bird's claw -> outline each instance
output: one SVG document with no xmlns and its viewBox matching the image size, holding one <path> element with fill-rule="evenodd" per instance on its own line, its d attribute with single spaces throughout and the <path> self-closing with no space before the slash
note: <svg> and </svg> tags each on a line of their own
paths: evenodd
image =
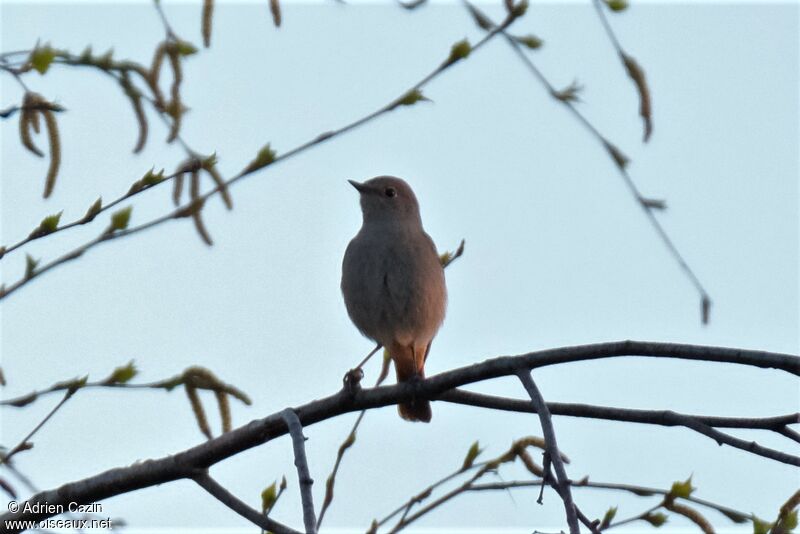
<svg viewBox="0 0 800 534">
<path fill-rule="evenodd" d="M 350 370 L 344 375 L 343 380 L 343 389 L 347 391 L 351 396 L 355 394 L 360 388 L 360 382 L 364 376 L 364 371 L 359 367 Z"/>
</svg>

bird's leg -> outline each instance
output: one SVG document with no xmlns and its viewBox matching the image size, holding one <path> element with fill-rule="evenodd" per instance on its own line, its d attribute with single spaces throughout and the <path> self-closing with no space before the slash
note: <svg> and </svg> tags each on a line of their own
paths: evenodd
<svg viewBox="0 0 800 534">
<path fill-rule="evenodd" d="M 416 348 L 413 341 L 411 345 L 411 350 L 414 369 L 413 378 L 415 381 L 419 380 L 419 363 L 417 360 L 417 353 Z"/>
<path fill-rule="evenodd" d="M 343 388 L 347 390 L 352 395 L 357 391 L 360 386 L 360 382 L 364 375 L 363 369 L 362 368 L 368 361 L 382 346 L 382 344 L 377 343 L 376 347 L 365 357 L 357 367 L 348 371 L 343 378 Z"/>
<path fill-rule="evenodd" d="M 415 384 L 415 391 L 412 397 L 412 401 L 416 401 L 416 390 L 417 384 L 421 381 L 421 377 L 419 373 L 419 367 L 417 359 L 417 353 L 416 348 L 413 341 L 410 347 L 412 357 L 413 365 L 413 373 L 410 380 L 411 383 Z"/>
<path fill-rule="evenodd" d="M 382 343 L 377 343 L 375 348 L 366 356 L 356 368 L 360 370 L 377 351 L 383 347 Z"/>
</svg>

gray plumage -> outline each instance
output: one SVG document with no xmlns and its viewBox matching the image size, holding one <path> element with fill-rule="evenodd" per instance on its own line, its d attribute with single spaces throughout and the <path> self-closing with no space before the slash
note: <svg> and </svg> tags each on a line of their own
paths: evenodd
<svg viewBox="0 0 800 534">
<path fill-rule="evenodd" d="M 444 318 L 446 306 L 446 289 L 443 269 L 435 245 L 423 228 L 416 197 L 406 182 L 396 177 L 381 176 L 363 183 L 349 182 L 359 191 L 363 218 L 362 228 L 349 244 L 343 260 L 341 288 L 349 316 L 362 334 L 384 346 L 388 351 L 395 365 L 398 383 L 424 377 L 424 364 L 432 341 Z M 427 400 L 414 400 L 399 406 L 399 412 L 404 419 L 428 422 L 431 417 L 430 406 Z"/>
</svg>

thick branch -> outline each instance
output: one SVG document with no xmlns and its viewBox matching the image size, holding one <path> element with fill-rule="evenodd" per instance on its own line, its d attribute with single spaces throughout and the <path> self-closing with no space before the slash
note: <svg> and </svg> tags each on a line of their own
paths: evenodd
<svg viewBox="0 0 800 534">
<path fill-rule="evenodd" d="M 291 408 L 287 408 L 280 414 L 287 426 L 292 439 L 295 461 L 295 465 L 297 470 L 302 503 L 304 523 L 305 529 L 307 534 L 316 534 L 316 520 L 314 508 L 312 490 L 313 480 L 310 475 L 306 456 L 304 443 L 306 438 L 303 434 L 303 427 L 297 415 Z"/>
<path fill-rule="evenodd" d="M 793 413 L 779 416 L 765 417 L 730 417 L 684 414 L 666 410 L 648 410 L 612 407 L 574 403 L 548 402 L 547 405 L 552 415 L 567 416 L 668 426 L 683 426 L 682 422 L 674 418 L 675 415 L 690 418 L 711 427 L 773 430 L 785 435 L 786 425 L 800 423 L 800 413 Z M 528 413 L 536 413 L 529 400 L 517 399 L 484 394 L 460 389 L 456 389 L 445 392 L 434 400 L 499 410 Z"/>
<path fill-rule="evenodd" d="M 304 427 L 346 413 L 390 405 L 409 400 L 413 397 L 434 399 L 451 389 L 492 378 L 514 375 L 519 368 L 531 369 L 555 364 L 622 356 L 642 356 L 732 363 L 778 369 L 800 376 L 800 358 L 793 355 L 750 350 L 651 342 L 622 341 L 544 350 L 513 357 L 499 357 L 436 375 L 420 382 L 380 387 L 353 392 L 343 391 L 298 407 L 293 410 Z M 203 469 L 246 450 L 286 434 L 288 429 L 279 412 L 258 420 L 177 454 L 109 470 L 82 480 L 65 484 L 56 489 L 40 492 L 28 499 L 29 503 L 46 502 L 51 504 L 86 503 L 100 501 L 116 495 L 184 478 L 193 478 L 198 469 Z M 13 519 L 40 520 L 53 515 L 46 513 L 20 513 L 0 515 L 0 521 Z M 788 463 L 800 466 L 800 458 L 792 457 Z"/>
</svg>

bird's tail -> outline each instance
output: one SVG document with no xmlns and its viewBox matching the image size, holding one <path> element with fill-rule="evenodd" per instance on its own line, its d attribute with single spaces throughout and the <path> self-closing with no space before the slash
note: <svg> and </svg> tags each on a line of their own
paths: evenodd
<svg viewBox="0 0 800 534">
<path fill-rule="evenodd" d="M 424 379 L 424 352 L 418 357 L 419 364 L 415 366 L 414 357 L 393 357 L 396 373 L 398 383 L 419 379 Z M 426 399 L 412 399 L 412 400 L 398 404 L 398 410 L 399 414 L 404 420 L 416 422 L 430 422 L 432 415 L 430 402 Z M 409 349 L 402 353 L 411 352 Z"/>
<path fill-rule="evenodd" d="M 432 415 L 431 407 L 429 401 L 424 399 L 418 399 L 408 402 L 399 404 L 398 409 L 399 415 L 405 420 L 415 422 L 423 422 L 427 423 L 431 421 Z"/>
</svg>

